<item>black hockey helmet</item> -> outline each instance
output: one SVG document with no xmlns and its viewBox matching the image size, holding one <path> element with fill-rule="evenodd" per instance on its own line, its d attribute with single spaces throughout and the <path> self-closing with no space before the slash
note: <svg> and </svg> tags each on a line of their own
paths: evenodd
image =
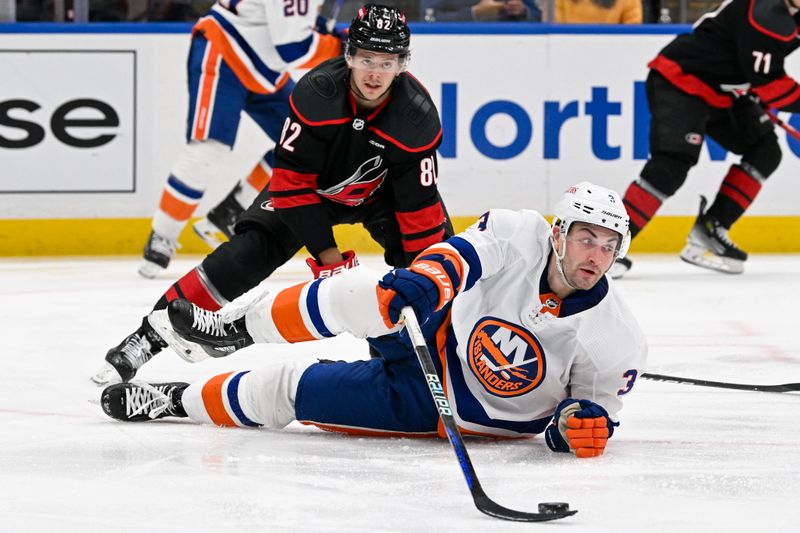
<svg viewBox="0 0 800 533">
<path fill-rule="evenodd" d="M 356 48 L 383 53 L 398 54 L 402 57 L 408 56 L 410 41 L 410 31 L 406 23 L 406 17 L 400 10 L 394 7 L 369 3 L 360 8 L 350 25 L 347 43 L 349 49 Z"/>
</svg>

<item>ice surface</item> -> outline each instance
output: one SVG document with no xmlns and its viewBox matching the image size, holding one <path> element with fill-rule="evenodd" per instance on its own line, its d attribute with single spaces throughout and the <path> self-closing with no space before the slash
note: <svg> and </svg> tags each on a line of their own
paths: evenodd
<svg viewBox="0 0 800 533">
<path fill-rule="evenodd" d="M 800 515 L 800 393 L 776 394 L 730 391 L 640 380 L 621 412 L 622 423 L 603 457 L 587 460 L 549 452 L 541 438 L 511 442 L 468 440 L 468 448 L 486 493 L 503 506 L 533 512 L 540 501 L 567 501 L 578 515 L 550 524 L 511 524 L 482 515 L 474 507 L 451 448 L 446 441 L 344 437 L 293 424 L 283 431 L 229 429 L 165 420 L 142 424 L 121 424 L 105 417 L 96 403 L 100 392 L 87 378 L 101 365 L 106 350 L 132 331 L 170 282 L 196 263 L 197 258 L 177 260 L 164 278 L 150 282 L 136 275 L 136 259 L 82 258 L 76 259 L 0 261 L 2 364 L 0 368 L 0 531 L 116 532 L 243 531 L 516 531 L 542 529 L 582 532 L 797 531 Z M 651 343 L 648 371 L 699 378 L 754 383 L 800 382 L 800 323 L 796 311 L 800 294 L 800 258 L 796 256 L 754 256 L 743 276 L 728 276 L 698 269 L 671 257 L 637 257 L 629 277 L 619 282 Z M 164 351 L 139 373 L 149 381 L 192 380 L 229 370 L 256 367 L 264 358 L 321 356 L 348 360 L 368 356 L 365 342 L 344 337 L 300 346 L 255 346 L 228 358 L 191 365 Z M 270 283 L 281 287 L 308 278 L 301 261 L 293 261 L 274 275 Z"/>
</svg>

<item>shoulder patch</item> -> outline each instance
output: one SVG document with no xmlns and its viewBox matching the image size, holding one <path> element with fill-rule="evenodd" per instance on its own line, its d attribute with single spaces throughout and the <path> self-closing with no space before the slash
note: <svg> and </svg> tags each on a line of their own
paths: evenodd
<svg viewBox="0 0 800 533">
<path fill-rule="evenodd" d="M 373 123 L 372 128 L 381 136 L 405 152 L 417 153 L 436 148 L 441 140 L 442 129 L 438 111 L 425 88 L 411 75 L 404 73 L 395 83 L 392 94 L 388 113 L 384 113 Z"/>
<path fill-rule="evenodd" d="M 798 34 L 796 25 L 793 17 L 788 13 L 788 9 L 783 0 L 750 0 L 748 16 L 750 24 L 758 31 L 772 38 L 786 42 L 793 40 Z"/>
<path fill-rule="evenodd" d="M 339 57 L 325 62 L 313 69 L 298 81 L 291 95 L 290 103 L 293 110 L 299 119 L 303 122 L 310 125 L 318 125 L 337 124 L 351 120 L 351 115 L 347 100 L 347 95 L 346 83 L 348 70 L 343 58 Z"/>
<path fill-rule="evenodd" d="M 314 91 L 324 99 L 331 99 L 336 96 L 338 88 L 330 72 L 324 71 L 309 74 L 309 83 Z"/>
<path fill-rule="evenodd" d="M 407 104 L 402 112 L 402 113 L 413 125 L 418 126 L 423 122 L 433 106 L 432 101 L 421 93 L 416 93 Z"/>
</svg>

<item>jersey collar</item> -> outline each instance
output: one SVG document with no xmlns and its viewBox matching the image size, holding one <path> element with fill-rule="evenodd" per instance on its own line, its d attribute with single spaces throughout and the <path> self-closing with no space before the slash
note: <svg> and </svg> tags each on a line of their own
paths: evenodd
<svg viewBox="0 0 800 533">
<path fill-rule="evenodd" d="M 597 284 L 592 288 L 588 290 L 576 290 L 564 299 L 559 298 L 551 289 L 547 280 L 547 268 L 545 268 L 541 276 L 539 286 L 539 296 L 542 307 L 539 313 L 549 313 L 559 317 L 564 317 L 573 315 L 589 309 L 599 304 L 607 294 L 609 289 L 609 284 L 605 275 L 601 277 Z"/>
</svg>

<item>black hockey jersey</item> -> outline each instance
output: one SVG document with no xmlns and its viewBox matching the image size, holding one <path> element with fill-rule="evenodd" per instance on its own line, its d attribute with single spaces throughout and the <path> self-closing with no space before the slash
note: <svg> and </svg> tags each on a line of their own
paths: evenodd
<svg viewBox="0 0 800 533">
<path fill-rule="evenodd" d="M 800 45 L 798 38 L 798 15 L 791 16 L 783 0 L 726 0 L 714 11 L 706 14 L 695 23 L 692 33 L 679 35 L 648 65 L 686 93 L 698 96 L 713 107 L 724 108 L 731 106 L 733 101 L 732 91 L 749 91 L 759 96 L 768 107 L 793 112 L 800 111 L 800 86 L 784 71 L 784 59 Z"/>
<path fill-rule="evenodd" d="M 291 112 L 285 123 L 277 149 L 275 166 L 269 188 L 273 209 L 314 255 L 335 245 L 329 213 L 329 209 L 355 208 L 382 199 L 391 202 L 403 239 L 403 250 L 412 255 L 441 240 L 445 232 L 445 211 L 438 194 L 436 150 L 441 141 L 442 130 L 437 110 L 425 88 L 408 73 L 402 73 L 393 84 L 390 95 L 380 107 L 367 113 L 359 113 L 355 100 L 348 88 L 349 70 L 343 57 L 326 61 L 300 79 L 290 98 Z"/>
</svg>

